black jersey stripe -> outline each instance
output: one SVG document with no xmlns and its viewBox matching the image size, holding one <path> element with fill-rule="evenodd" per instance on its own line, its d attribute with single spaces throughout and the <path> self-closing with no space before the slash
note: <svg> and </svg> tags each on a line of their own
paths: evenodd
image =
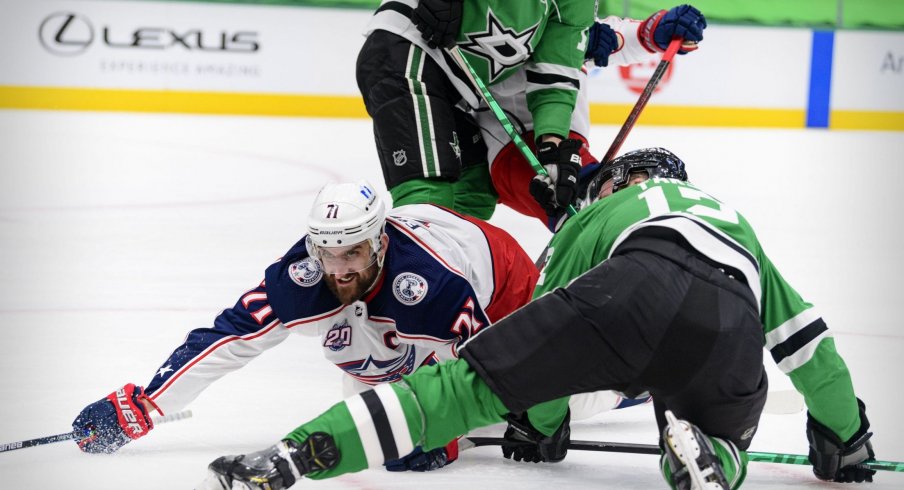
<svg viewBox="0 0 904 490">
<path fill-rule="evenodd" d="M 760 271 L 759 266 L 756 260 L 747 250 L 727 239 L 727 238 L 699 222 L 695 220 L 682 216 L 668 215 L 664 215 L 649 219 L 644 223 L 657 222 L 673 219 L 685 219 L 693 223 L 721 242 L 726 246 L 730 248 L 745 258 L 759 274 Z"/>
<path fill-rule="evenodd" d="M 399 458 L 398 448 L 397 448 L 390 423 L 384 407 L 378 395 L 372 390 L 366 390 L 360 394 L 369 412 L 375 428 L 385 461 L 391 461 Z"/>
<path fill-rule="evenodd" d="M 375 15 L 381 12 L 390 10 L 398 13 L 406 17 L 406 18 L 410 18 L 413 11 L 412 7 L 400 2 L 387 2 L 379 7 L 374 14 Z"/>
<path fill-rule="evenodd" d="M 577 79 L 558 74 L 546 73 L 542 73 L 526 70 L 526 76 L 527 82 L 540 85 L 569 84 L 573 86 L 578 90 L 580 86 L 580 82 Z"/>
<path fill-rule="evenodd" d="M 771 348 L 770 352 L 776 364 L 780 363 L 784 359 L 795 354 L 800 349 L 812 341 L 828 329 L 822 318 L 818 318 L 799 330 L 784 341 Z"/>
</svg>

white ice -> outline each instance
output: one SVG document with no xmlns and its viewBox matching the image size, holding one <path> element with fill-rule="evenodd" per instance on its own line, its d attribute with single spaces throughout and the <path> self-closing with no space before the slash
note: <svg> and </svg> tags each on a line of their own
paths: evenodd
<svg viewBox="0 0 904 490">
<path fill-rule="evenodd" d="M 263 270 L 303 234 L 306 212 L 316 190 L 327 181 L 365 177 L 382 187 L 369 121 L 58 112 L 0 111 L 0 339 L 0 444 L 69 431 L 71 421 L 84 406 L 129 381 L 144 385 L 189 329 L 208 326 L 216 314 L 261 280 Z M 851 371 L 857 392 L 867 402 L 878 459 L 904 461 L 904 426 L 901 400 L 904 354 L 901 319 L 904 236 L 901 232 L 904 132 L 650 128 L 639 122 L 623 150 L 661 144 L 684 158 L 693 181 L 743 212 L 758 231 L 768 254 L 791 283 L 822 312 Z M 211 386 L 192 406 L 194 419 L 165 425 L 111 456 L 84 455 L 70 441 L 0 454 L 0 489 L 190 489 L 204 477 L 206 465 L 217 456 L 260 450 L 340 399 L 340 372 L 323 359 L 316 339 L 293 338 Z M 440 488 L 544 489 L 559 488 L 663 489 L 653 456 L 574 452 L 557 465 L 525 465 L 502 459 L 497 447 L 468 450 L 452 466 L 427 474 L 399 474 L 370 470 L 327 481 L 304 481 L 296 487 L 329 489 Z M 649 406 L 601 415 L 573 426 L 573 438 L 655 443 L 657 435 Z M 805 453 L 804 413 L 764 416 L 751 450 Z M 817 481 L 806 466 L 751 463 L 745 489 L 842 488 Z M 549 236 L 542 226 L 500 207 L 493 221 L 513 233 L 535 257 Z M 590 136 L 595 153 L 602 155 L 618 128 L 599 125 Z M 904 489 L 902 473 L 881 472 L 869 489 Z M 773 389 L 788 389 L 791 383 L 767 360 Z M 499 426 L 481 432 L 500 435 Z"/>
</svg>

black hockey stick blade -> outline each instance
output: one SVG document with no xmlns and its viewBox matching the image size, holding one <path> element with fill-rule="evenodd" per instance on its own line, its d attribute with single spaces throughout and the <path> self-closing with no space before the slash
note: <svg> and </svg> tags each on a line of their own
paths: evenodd
<svg viewBox="0 0 904 490">
<path fill-rule="evenodd" d="M 571 440 L 567 448 L 573 450 L 578 450 L 610 452 L 641 454 L 660 454 L 660 450 L 658 446 L 652 445 L 629 443 L 597 441 L 587 441 Z M 498 437 L 466 437 L 466 439 L 476 447 L 485 446 L 501 446 L 505 439 Z"/>
<path fill-rule="evenodd" d="M 76 431 L 27 440 L 8 443 L 0 443 L 0 453 L 30 447 L 77 439 L 79 436 Z M 193 414 L 191 410 L 186 410 L 179 412 L 164 416 L 154 417 L 154 424 L 160 424 L 167 423 L 191 418 Z"/>
<path fill-rule="evenodd" d="M 573 440 L 568 445 L 568 450 L 575 450 L 657 455 L 661 454 L 660 448 L 656 445 L 617 442 Z M 762 452 L 746 452 L 750 461 L 785 464 L 810 465 L 808 457 L 804 455 Z M 878 470 L 898 472 L 904 472 L 904 462 L 882 461 L 871 460 L 860 464 L 874 470 Z M 485 446 L 501 446 L 505 439 L 498 437 L 465 437 L 464 440 L 476 447 Z"/>
<path fill-rule="evenodd" d="M 5 452 L 29 447 L 64 441 L 75 439 L 77 436 L 75 432 L 65 433 L 28 440 L 9 443 L 4 443 L 0 444 L 0 452 Z"/>
</svg>

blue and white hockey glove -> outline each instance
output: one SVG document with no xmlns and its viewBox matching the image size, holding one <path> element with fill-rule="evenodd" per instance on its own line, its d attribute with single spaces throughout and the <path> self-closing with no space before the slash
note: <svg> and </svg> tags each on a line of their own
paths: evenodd
<svg viewBox="0 0 904 490">
<path fill-rule="evenodd" d="M 384 464 L 387 470 L 395 472 L 406 471 L 412 471 L 421 472 L 434 470 L 450 464 L 456 460 L 458 456 L 458 440 L 456 439 L 443 447 L 424 452 L 420 446 L 416 447 L 412 452 L 401 458 L 391 461 L 389 461 Z"/>
<path fill-rule="evenodd" d="M 154 426 L 153 421 L 145 409 L 142 400 L 148 399 L 143 388 L 130 383 L 115 391 L 106 397 L 85 407 L 73 422 L 71 427 L 81 436 L 75 440 L 82 451 L 90 453 L 112 453 L 133 440 L 145 436 Z"/>
<path fill-rule="evenodd" d="M 640 25 L 638 35 L 645 48 L 651 52 L 664 52 L 673 38 L 680 38 L 685 41 L 678 53 L 684 54 L 697 49 L 697 45 L 703 38 L 703 30 L 708 26 L 705 17 L 699 10 L 690 5 L 681 5 L 668 10 L 661 10 L 653 14 Z"/>
<path fill-rule="evenodd" d="M 614 30 L 608 25 L 600 22 L 596 22 L 589 28 L 588 39 L 588 43 L 585 55 L 585 61 L 593 60 L 595 66 L 600 67 L 604 67 L 608 66 L 608 59 L 610 54 L 618 49 L 618 37 Z"/>
</svg>

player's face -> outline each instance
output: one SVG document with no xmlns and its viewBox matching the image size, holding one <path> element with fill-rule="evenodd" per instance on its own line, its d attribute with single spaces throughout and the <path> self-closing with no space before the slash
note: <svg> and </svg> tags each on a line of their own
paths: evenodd
<svg viewBox="0 0 904 490">
<path fill-rule="evenodd" d="M 613 193 L 613 180 L 614 179 L 610 178 L 604 182 L 600 188 L 598 194 L 598 198 L 601 199 L 607 197 Z"/>
<path fill-rule="evenodd" d="M 632 172 L 626 184 L 618 189 L 623 189 L 643 182 L 649 179 L 646 172 Z M 601 199 L 610 195 L 613 194 L 614 181 L 610 177 L 601 187 L 598 196 Z"/>
<path fill-rule="evenodd" d="M 368 240 L 360 243 L 345 247 L 324 247 L 319 249 L 320 260 L 324 267 L 325 279 L 328 288 L 342 304 L 349 305 L 363 297 L 373 284 L 379 271 L 377 256 L 373 251 Z"/>
</svg>

